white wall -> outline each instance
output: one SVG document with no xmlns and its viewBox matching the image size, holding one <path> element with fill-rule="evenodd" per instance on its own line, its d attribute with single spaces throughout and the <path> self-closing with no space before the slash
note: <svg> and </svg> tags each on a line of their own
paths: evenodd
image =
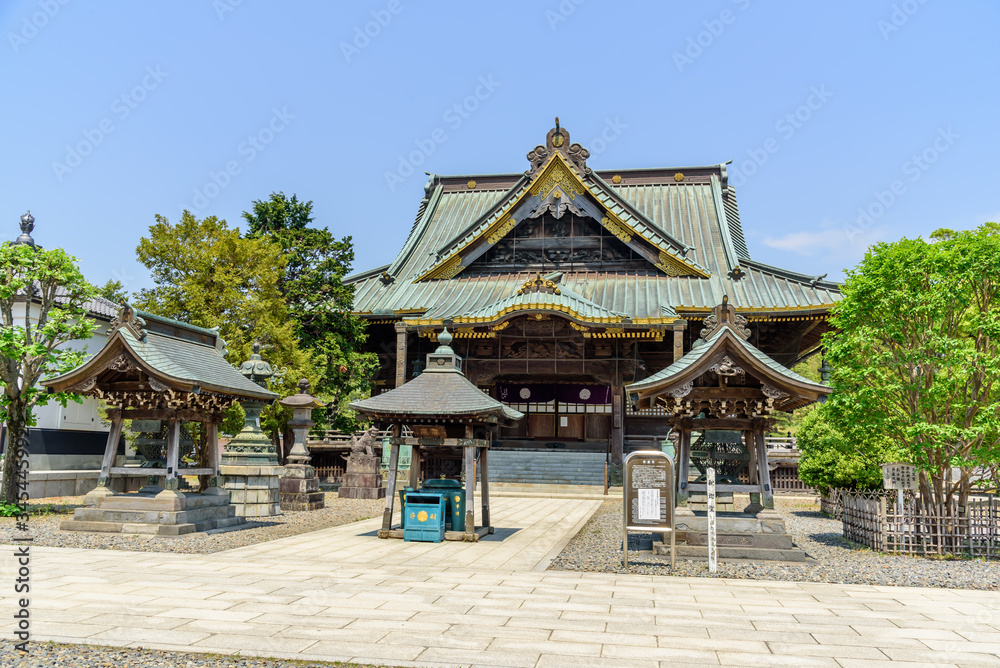
<svg viewBox="0 0 1000 668">
<path fill-rule="evenodd" d="M 54 402 L 44 406 L 38 406 L 33 410 L 37 421 L 36 428 L 81 430 L 109 432 L 109 427 L 102 424 L 97 412 L 98 400 L 92 397 L 84 397 L 82 405 L 70 401 L 65 408 Z M 97 327 L 92 338 L 84 341 L 72 341 L 63 346 L 64 348 L 86 351 L 89 357 L 97 353 L 107 341 L 108 335 L 109 323 L 103 320 L 95 320 Z M 24 303 L 14 304 L 15 323 L 23 326 L 24 318 Z M 38 305 L 32 303 L 32 323 L 37 324 Z"/>
</svg>

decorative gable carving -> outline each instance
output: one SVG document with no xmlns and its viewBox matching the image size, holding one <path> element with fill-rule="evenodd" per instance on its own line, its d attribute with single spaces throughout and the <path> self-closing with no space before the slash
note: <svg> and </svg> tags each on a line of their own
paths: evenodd
<svg viewBox="0 0 1000 668">
<path fill-rule="evenodd" d="M 578 143 L 570 143 L 570 133 L 560 126 L 558 117 L 555 117 L 555 127 L 549 131 L 546 137 L 546 144 L 537 146 L 526 155 L 532 167 L 524 173 L 534 179 L 555 151 L 562 153 L 582 175 L 590 174 L 591 170 L 586 164 L 586 160 L 590 157 L 590 152 Z"/>
</svg>

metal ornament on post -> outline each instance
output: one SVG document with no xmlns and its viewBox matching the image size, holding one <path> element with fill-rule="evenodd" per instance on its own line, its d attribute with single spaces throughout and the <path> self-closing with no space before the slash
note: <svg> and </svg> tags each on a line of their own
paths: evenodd
<svg viewBox="0 0 1000 668">
<path fill-rule="evenodd" d="M 271 402 L 244 398 L 240 403 L 245 413 L 244 427 L 225 447 L 220 464 L 224 487 L 229 493 L 238 515 L 246 517 L 266 517 L 280 515 L 279 481 L 282 470 L 279 464 L 276 446 L 260 427 L 260 414 Z M 260 356 L 260 343 L 254 343 L 252 356 L 240 366 L 239 372 L 250 381 L 264 388 L 272 378 L 281 378 L 287 373 L 284 369 L 276 370 Z"/>
<path fill-rule="evenodd" d="M 15 245 L 26 245 L 32 247 L 36 247 L 36 244 L 30 233 L 33 231 L 35 218 L 34 218 L 29 211 L 20 217 L 20 223 L 21 235 L 12 243 Z"/>
<path fill-rule="evenodd" d="M 268 406 L 269 402 L 250 400 L 240 400 L 245 413 L 244 427 L 230 442 L 226 447 L 222 459 L 223 465 L 278 466 L 278 459 L 276 448 L 269 437 L 263 433 L 260 427 L 260 414 Z M 261 347 L 259 343 L 254 343 L 252 357 L 241 365 L 239 371 L 252 382 L 266 388 L 270 378 L 280 379 L 286 374 L 285 370 L 274 370 L 270 364 L 261 358 L 260 351 Z"/>
</svg>

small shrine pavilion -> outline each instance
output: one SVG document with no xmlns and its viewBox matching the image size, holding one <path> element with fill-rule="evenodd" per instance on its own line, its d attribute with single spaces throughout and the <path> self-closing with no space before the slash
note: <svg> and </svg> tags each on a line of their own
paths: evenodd
<svg viewBox="0 0 1000 668">
<path fill-rule="evenodd" d="M 494 530 L 490 523 L 489 500 L 488 455 L 494 428 L 516 424 L 524 415 L 486 394 L 466 378 L 462 370 L 462 359 L 450 346 L 453 336 L 445 329 L 437 336 L 438 348 L 427 356 L 426 369 L 417 377 L 395 389 L 349 405 L 360 417 L 391 429 L 387 492 L 382 528 L 378 533 L 379 538 L 403 538 L 403 530 L 392 526 L 392 517 L 401 445 L 412 445 L 412 456 L 409 474 L 411 487 L 416 488 L 420 478 L 421 462 L 430 452 L 436 457 L 463 457 L 465 478 L 465 531 L 446 531 L 445 540 L 477 541 Z M 478 458 L 478 475 L 482 486 L 481 527 L 474 524 L 474 504 L 477 454 Z M 413 437 L 402 437 L 404 425 L 412 431 Z"/>
<path fill-rule="evenodd" d="M 140 311 L 124 303 L 111 324 L 107 342 L 100 351 L 76 369 L 41 383 L 52 391 L 70 391 L 106 401 L 111 425 L 97 488 L 84 499 L 90 507 L 76 509 L 74 519 L 63 522 L 61 529 L 68 530 L 145 533 L 175 535 L 236 525 L 245 521 L 236 515 L 227 492 L 219 486 L 220 451 L 218 441 L 218 425 L 223 421 L 226 410 L 239 401 L 271 402 L 278 396 L 243 375 L 225 360 L 224 344 L 217 332 Z M 125 419 L 167 422 L 166 455 L 160 466 L 114 466 Z M 199 445 L 191 452 L 198 461 L 194 466 L 182 467 L 181 439 L 182 423 L 199 423 Z M 109 484 L 114 477 L 148 477 L 151 481 L 136 494 L 115 494 Z M 201 476 L 203 492 L 181 491 L 181 476 Z"/>
<path fill-rule="evenodd" d="M 789 412 L 825 397 L 830 391 L 827 386 L 811 381 L 776 362 L 749 342 L 750 333 L 746 318 L 738 314 L 724 295 L 723 301 L 705 321 L 699 341 L 690 352 L 666 368 L 644 380 L 628 385 L 627 390 L 639 408 L 658 407 L 666 413 L 666 421 L 678 436 L 678 503 L 684 506 L 692 492 L 705 492 L 706 484 L 688 482 L 690 461 L 703 468 L 712 466 L 726 478 L 717 488 L 720 492 L 750 492 L 753 503 L 770 509 L 774 508 L 764 436 L 773 426 L 772 414 L 777 411 Z M 746 470 L 750 484 L 741 484 L 737 479 Z M 691 443 L 694 432 L 700 436 L 695 448 Z"/>
</svg>

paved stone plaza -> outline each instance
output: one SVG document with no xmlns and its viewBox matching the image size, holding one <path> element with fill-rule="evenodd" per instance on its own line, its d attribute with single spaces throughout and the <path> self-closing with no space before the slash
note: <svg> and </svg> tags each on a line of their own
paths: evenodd
<svg viewBox="0 0 1000 668">
<path fill-rule="evenodd" d="M 400 666 L 593 666 L 717 665 L 866 666 L 897 661 L 901 665 L 1000 665 L 1000 592 L 559 572 L 544 569 L 599 505 L 600 501 L 497 497 L 492 504 L 497 534 L 480 543 L 408 543 L 374 538 L 380 520 L 374 519 L 210 555 L 144 553 L 39 547 L 32 549 L 32 639 L 302 659 L 349 660 Z M 12 579 L 14 559 L 3 559 L 3 576 Z M 5 612 L 14 608 L 10 592 L 3 591 Z"/>
</svg>

